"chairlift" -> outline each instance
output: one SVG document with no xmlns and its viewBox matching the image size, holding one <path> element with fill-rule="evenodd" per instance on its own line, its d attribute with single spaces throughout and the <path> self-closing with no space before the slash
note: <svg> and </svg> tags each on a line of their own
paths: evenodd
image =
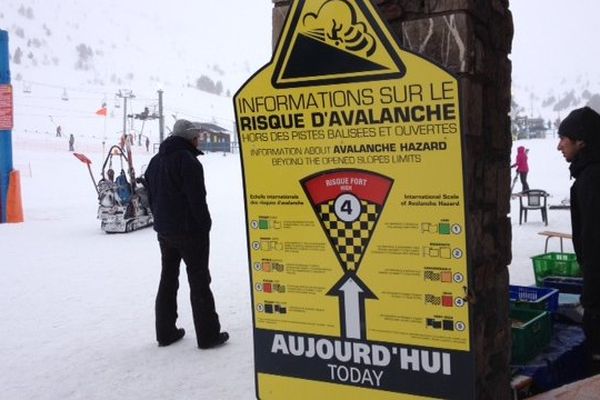
<svg viewBox="0 0 600 400">
<path fill-rule="evenodd" d="M 124 146 L 112 145 L 108 152 L 101 171 L 101 178 L 97 185 L 99 204 L 98 217 L 101 221 L 101 229 L 107 233 L 127 233 L 153 224 L 153 217 L 149 205 L 147 192 L 144 186 L 140 184 L 143 178 L 139 180 L 136 179 L 132 161 L 131 151 L 129 143 L 124 143 Z M 120 173 L 116 176 L 113 167 L 113 157 L 118 157 L 120 164 Z"/>
<path fill-rule="evenodd" d="M 63 89 L 63 93 L 61 97 L 62 100 L 64 101 L 68 101 L 69 99 L 68 94 L 66 90 L 66 89 L 67 88 Z"/>
</svg>

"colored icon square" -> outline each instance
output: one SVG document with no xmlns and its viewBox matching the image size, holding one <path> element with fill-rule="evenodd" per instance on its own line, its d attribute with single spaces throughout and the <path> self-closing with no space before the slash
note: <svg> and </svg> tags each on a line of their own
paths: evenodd
<svg viewBox="0 0 600 400">
<path fill-rule="evenodd" d="M 430 327 L 434 329 L 440 329 L 442 325 L 440 321 L 437 320 L 432 318 L 428 318 L 427 317 L 426 322 L 427 327 Z"/>
<path fill-rule="evenodd" d="M 452 273 L 449 271 L 444 271 L 440 273 L 441 277 L 441 281 L 446 283 L 448 282 L 452 282 Z"/>
<path fill-rule="evenodd" d="M 451 251 L 449 247 L 443 247 L 439 249 L 439 257 L 446 259 L 450 259 L 451 257 Z"/>
<path fill-rule="evenodd" d="M 264 309 L 265 313 L 267 313 L 272 314 L 273 312 L 273 305 L 271 304 L 265 304 Z"/>
<path fill-rule="evenodd" d="M 443 295 L 442 298 L 442 306 L 445 307 L 452 307 L 453 305 L 453 299 L 451 295 Z"/>
<path fill-rule="evenodd" d="M 260 219 L 259 222 L 259 229 L 268 229 L 269 227 L 269 221 L 265 219 Z"/>
<path fill-rule="evenodd" d="M 271 293 L 272 291 L 272 284 L 270 283 L 265 282 L 264 284 L 263 282 L 263 292 L 267 293 Z"/>
<path fill-rule="evenodd" d="M 443 330 L 449 331 L 453 331 L 454 329 L 454 322 L 451 320 L 443 320 L 442 322 L 442 326 Z"/>
<path fill-rule="evenodd" d="M 438 227 L 438 230 L 439 234 L 445 235 L 449 235 L 450 233 L 450 224 L 448 223 L 440 223 Z"/>
</svg>

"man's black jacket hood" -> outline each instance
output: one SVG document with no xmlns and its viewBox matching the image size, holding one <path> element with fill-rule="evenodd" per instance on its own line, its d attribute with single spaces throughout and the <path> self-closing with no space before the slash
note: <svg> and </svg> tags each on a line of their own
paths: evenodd
<svg viewBox="0 0 600 400">
<path fill-rule="evenodd" d="M 584 286 L 581 301 L 582 305 L 588 310 L 600 313 L 600 173 L 600 153 L 597 147 L 587 146 L 575 157 L 570 166 L 571 175 L 576 179 L 571 188 L 571 217 L 574 247 L 577 259 L 582 268 L 584 279 Z"/>
<path fill-rule="evenodd" d="M 170 136 L 160 145 L 159 153 L 152 158 L 145 173 L 151 208 L 154 216 L 154 229 L 160 234 L 185 234 L 201 232 L 211 228 L 211 220 L 206 201 L 206 191 L 202 164 L 196 158 L 200 153 L 188 140 L 175 136 Z"/>
</svg>

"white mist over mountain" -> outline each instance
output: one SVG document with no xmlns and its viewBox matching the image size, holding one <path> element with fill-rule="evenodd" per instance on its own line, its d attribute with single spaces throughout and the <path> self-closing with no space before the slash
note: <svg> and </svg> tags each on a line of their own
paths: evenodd
<svg viewBox="0 0 600 400">
<path fill-rule="evenodd" d="M 209 1 L 205 2 L 142 0 L 121 1 L 113 0 L 88 1 L 3 0 L 0 10 L 0 28 L 9 31 L 12 82 L 15 90 L 15 130 L 34 131 L 54 131 L 54 124 L 61 124 L 66 133 L 94 132 L 111 136 L 122 128 L 122 99 L 115 96 L 120 90 L 131 90 L 135 96 L 130 102 L 128 112 L 139 113 L 146 107 L 156 112 L 158 88 L 164 90 L 164 102 L 167 127 L 171 125 L 175 116 L 194 120 L 215 122 L 232 131 L 233 127 L 232 96 L 242 83 L 256 70 L 269 61 L 271 53 L 271 2 L 239 0 L 224 2 Z M 94 114 L 105 102 L 110 114 L 106 120 Z M 148 124 L 145 130 L 153 129 L 156 135 L 157 124 Z"/>
<path fill-rule="evenodd" d="M 599 31 L 597 18 L 600 13 L 600 3 L 596 0 L 511 0 L 510 4 L 515 28 L 511 58 L 513 62 L 513 99 L 523 108 L 522 113 L 529 116 L 542 118 L 553 121 L 558 118 L 564 118 L 571 109 L 589 104 L 600 112 L 600 46 L 598 46 Z"/>
<path fill-rule="evenodd" d="M 15 130 L 49 132 L 61 124 L 65 133 L 111 137 L 122 131 L 123 119 L 122 100 L 114 95 L 122 89 L 131 90 L 136 97 L 130 100 L 128 112 L 139 113 L 147 106 L 152 113 L 157 107 L 157 89 L 163 89 L 167 129 L 178 117 L 217 123 L 233 131 L 234 119 L 231 97 L 244 81 L 271 59 L 271 0 L 248 0 L 193 2 L 182 0 L 77 1 L 73 0 L 3 0 L 0 10 L 0 28 L 8 30 L 13 84 L 15 91 Z M 596 67 L 600 59 L 600 47 L 594 45 L 597 35 L 595 17 L 600 14 L 600 3 L 595 0 L 511 0 L 510 7 L 514 17 L 515 32 L 511 57 L 513 64 L 513 98 L 522 114 L 553 121 L 566 115 L 570 109 L 600 100 L 600 74 Z M 133 127 L 157 140 L 158 124 L 150 122 L 142 128 L 138 120 Z M 106 120 L 93 114 L 103 103 L 107 103 L 109 114 Z"/>
</svg>

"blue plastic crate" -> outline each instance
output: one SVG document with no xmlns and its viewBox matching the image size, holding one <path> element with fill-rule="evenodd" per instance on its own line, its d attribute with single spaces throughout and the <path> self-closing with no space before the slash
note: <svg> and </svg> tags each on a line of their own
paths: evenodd
<svg viewBox="0 0 600 400">
<path fill-rule="evenodd" d="M 531 287 L 510 285 L 509 288 L 510 300 L 514 307 L 549 311 L 553 313 L 557 311 L 558 307 L 559 290 L 554 288 L 544 287 Z"/>
</svg>

